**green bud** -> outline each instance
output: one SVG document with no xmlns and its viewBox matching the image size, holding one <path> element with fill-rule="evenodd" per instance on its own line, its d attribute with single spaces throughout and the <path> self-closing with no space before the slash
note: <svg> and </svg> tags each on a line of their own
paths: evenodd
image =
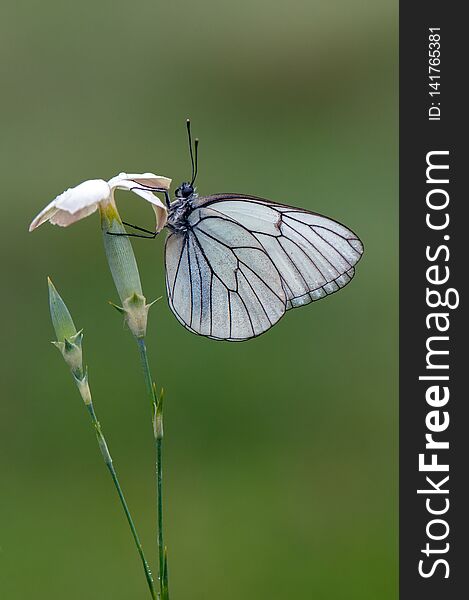
<svg viewBox="0 0 469 600">
<path fill-rule="evenodd" d="M 58 340 L 52 342 L 58 349 L 62 355 L 73 376 L 81 396 L 84 402 L 87 406 L 91 406 L 91 395 L 88 383 L 88 377 L 86 372 L 83 367 L 83 359 L 82 346 L 83 334 L 82 330 L 77 331 L 69 311 L 63 300 L 54 286 L 49 277 L 48 279 L 49 293 L 49 300 L 52 323 Z"/>
<path fill-rule="evenodd" d="M 67 339 L 70 339 L 77 334 L 77 331 L 69 311 L 61 297 L 58 293 L 50 278 L 48 278 L 49 300 L 50 311 L 52 322 L 58 342 L 63 342 Z"/>
</svg>

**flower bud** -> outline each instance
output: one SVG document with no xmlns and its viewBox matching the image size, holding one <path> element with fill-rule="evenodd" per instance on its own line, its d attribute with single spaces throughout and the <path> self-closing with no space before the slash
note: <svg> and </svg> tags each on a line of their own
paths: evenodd
<svg viewBox="0 0 469 600">
<path fill-rule="evenodd" d="M 77 332 L 74 323 L 66 305 L 54 286 L 49 277 L 48 279 L 49 293 L 49 302 L 52 322 L 58 340 L 52 342 L 59 350 L 71 371 L 82 398 L 86 405 L 91 405 L 91 395 L 88 383 L 88 377 L 86 372 L 83 367 L 83 360 L 82 347 L 83 333 L 81 330 Z"/>
<path fill-rule="evenodd" d="M 58 342 L 64 342 L 66 338 L 69 340 L 78 333 L 69 311 L 61 297 L 58 293 L 50 278 L 48 278 L 49 300 L 50 311 L 52 322 Z"/>
</svg>

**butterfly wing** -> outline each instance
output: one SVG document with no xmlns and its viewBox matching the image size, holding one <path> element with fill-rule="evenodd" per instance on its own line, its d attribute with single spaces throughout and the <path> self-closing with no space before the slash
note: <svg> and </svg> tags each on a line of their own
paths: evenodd
<svg viewBox="0 0 469 600">
<path fill-rule="evenodd" d="M 363 246 L 356 234 L 336 221 L 315 213 L 251 196 L 232 194 L 221 194 L 195 199 L 189 219 L 190 229 L 184 233 L 172 233 L 168 238 L 166 247 L 167 287 L 170 306 L 180 321 L 191 331 L 218 339 L 237 340 L 248 339 L 264 332 L 279 320 L 286 310 L 304 305 L 336 292 L 350 282 L 355 272 L 354 268 L 363 253 Z"/>
<path fill-rule="evenodd" d="M 217 214 L 203 219 L 185 232 L 172 232 L 167 239 L 165 250 L 167 292 L 170 306 L 179 321 L 192 332 L 220 340 L 240 341 L 254 337 L 266 331 L 282 317 L 286 309 L 286 297 L 280 276 L 273 263 L 260 244 L 252 234 L 240 225 Z M 188 220 L 197 221 L 199 216 L 198 211 L 190 216 Z"/>
<path fill-rule="evenodd" d="M 251 233 L 262 246 L 275 265 L 281 277 L 287 300 L 286 309 L 302 306 L 336 292 L 350 282 L 355 272 L 355 266 L 363 254 L 363 244 L 355 233 L 336 221 L 322 215 L 294 207 L 276 203 L 260 198 L 235 194 L 223 194 L 198 199 L 198 210 L 214 210 L 225 218 L 233 220 Z"/>
</svg>

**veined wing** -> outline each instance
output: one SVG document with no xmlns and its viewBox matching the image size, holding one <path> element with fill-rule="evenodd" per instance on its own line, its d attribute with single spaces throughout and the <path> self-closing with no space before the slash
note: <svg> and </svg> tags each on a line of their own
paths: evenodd
<svg viewBox="0 0 469 600">
<path fill-rule="evenodd" d="M 236 194 L 221 194 L 196 199 L 190 218 L 193 227 L 201 227 L 205 219 L 217 215 L 226 222 L 234 221 L 257 240 L 274 264 L 281 278 L 287 301 L 286 309 L 302 306 L 336 292 L 350 282 L 355 272 L 355 265 L 361 258 L 363 251 L 363 244 L 355 233 L 336 221 L 325 216 L 291 206 L 279 204 L 258 197 Z"/>
<path fill-rule="evenodd" d="M 258 240 L 244 227 L 218 214 L 211 214 L 185 232 L 173 232 L 167 237 L 165 251 L 167 291 L 170 307 L 180 322 L 190 331 L 219 340 L 241 341 L 260 335 L 277 322 L 286 311 L 286 299 L 284 287 L 278 271 Z"/>
</svg>

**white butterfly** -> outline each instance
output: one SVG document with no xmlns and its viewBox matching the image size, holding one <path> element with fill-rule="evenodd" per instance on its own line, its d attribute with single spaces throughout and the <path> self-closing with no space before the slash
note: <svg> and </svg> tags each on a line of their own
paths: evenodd
<svg viewBox="0 0 469 600">
<path fill-rule="evenodd" d="M 355 272 L 354 267 L 363 254 L 363 246 L 356 234 L 332 219 L 301 209 L 242 194 L 219 194 L 199 198 L 191 183 L 184 183 L 176 190 L 176 200 L 170 203 L 167 226 L 171 232 L 165 245 L 166 285 L 170 307 L 180 322 L 192 332 L 218 340 L 241 341 L 258 336 L 278 322 L 288 309 L 302 306 L 336 292 L 350 282 Z"/>
<path fill-rule="evenodd" d="M 197 157 L 198 139 L 195 140 L 195 163 L 193 154 L 190 123 L 187 119 L 187 129 L 192 168 L 192 181 L 183 183 L 176 191 L 176 199 L 171 203 L 167 189 L 151 189 L 164 193 L 168 210 L 166 226 L 170 231 L 165 246 L 166 286 L 170 308 L 181 323 L 193 333 L 219 340 L 240 341 L 259 336 L 279 321 L 287 310 L 308 304 L 334 293 L 350 282 L 355 273 L 354 267 L 363 254 L 363 245 L 355 233 L 330 218 L 305 210 L 244 194 L 217 194 L 204 197 L 198 196 L 193 185 L 197 175 Z M 155 237 L 158 233 L 132 226 Z"/>
<path fill-rule="evenodd" d="M 240 341 L 256 337 L 269 329 L 291 308 L 302 306 L 336 292 L 350 282 L 355 272 L 354 267 L 363 254 L 363 246 L 357 235 L 341 224 L 327 217 L 305 210 L 244 194 L 219 194 L 199 198 L 193 186 L 197 173 L 197 139 L 195 145 L 195 162 L 193 154 L 189 120 L 187 125 L 192 166 L 192 181 L 183 183 L 176 191 L 176 198 L 171 202 L 168 191 L 171 180 L 151 173 L 130 175 L 123 173 L 107 182 L 100 180 L 87 181 L 63 193 L 43 209 L 31 224 L 30 231 L 46 221 L 66 226 L 94 212 L 99 205 L 113 202 L 114 189 L 128 189 L 151 202 L 157 215 L 157 228 L 153 231 L 122 222 L 149 235 L 107 232 L 111 235 L 127 235 L 131 237 L 155 237 L 164 226 L 171 230 L 165 245 L 166 285 L 170 307 L 180 322 L 192 332 L 219 340 Z M 154 194 L 164 193 L 166 206 Z"/>
</svg>

